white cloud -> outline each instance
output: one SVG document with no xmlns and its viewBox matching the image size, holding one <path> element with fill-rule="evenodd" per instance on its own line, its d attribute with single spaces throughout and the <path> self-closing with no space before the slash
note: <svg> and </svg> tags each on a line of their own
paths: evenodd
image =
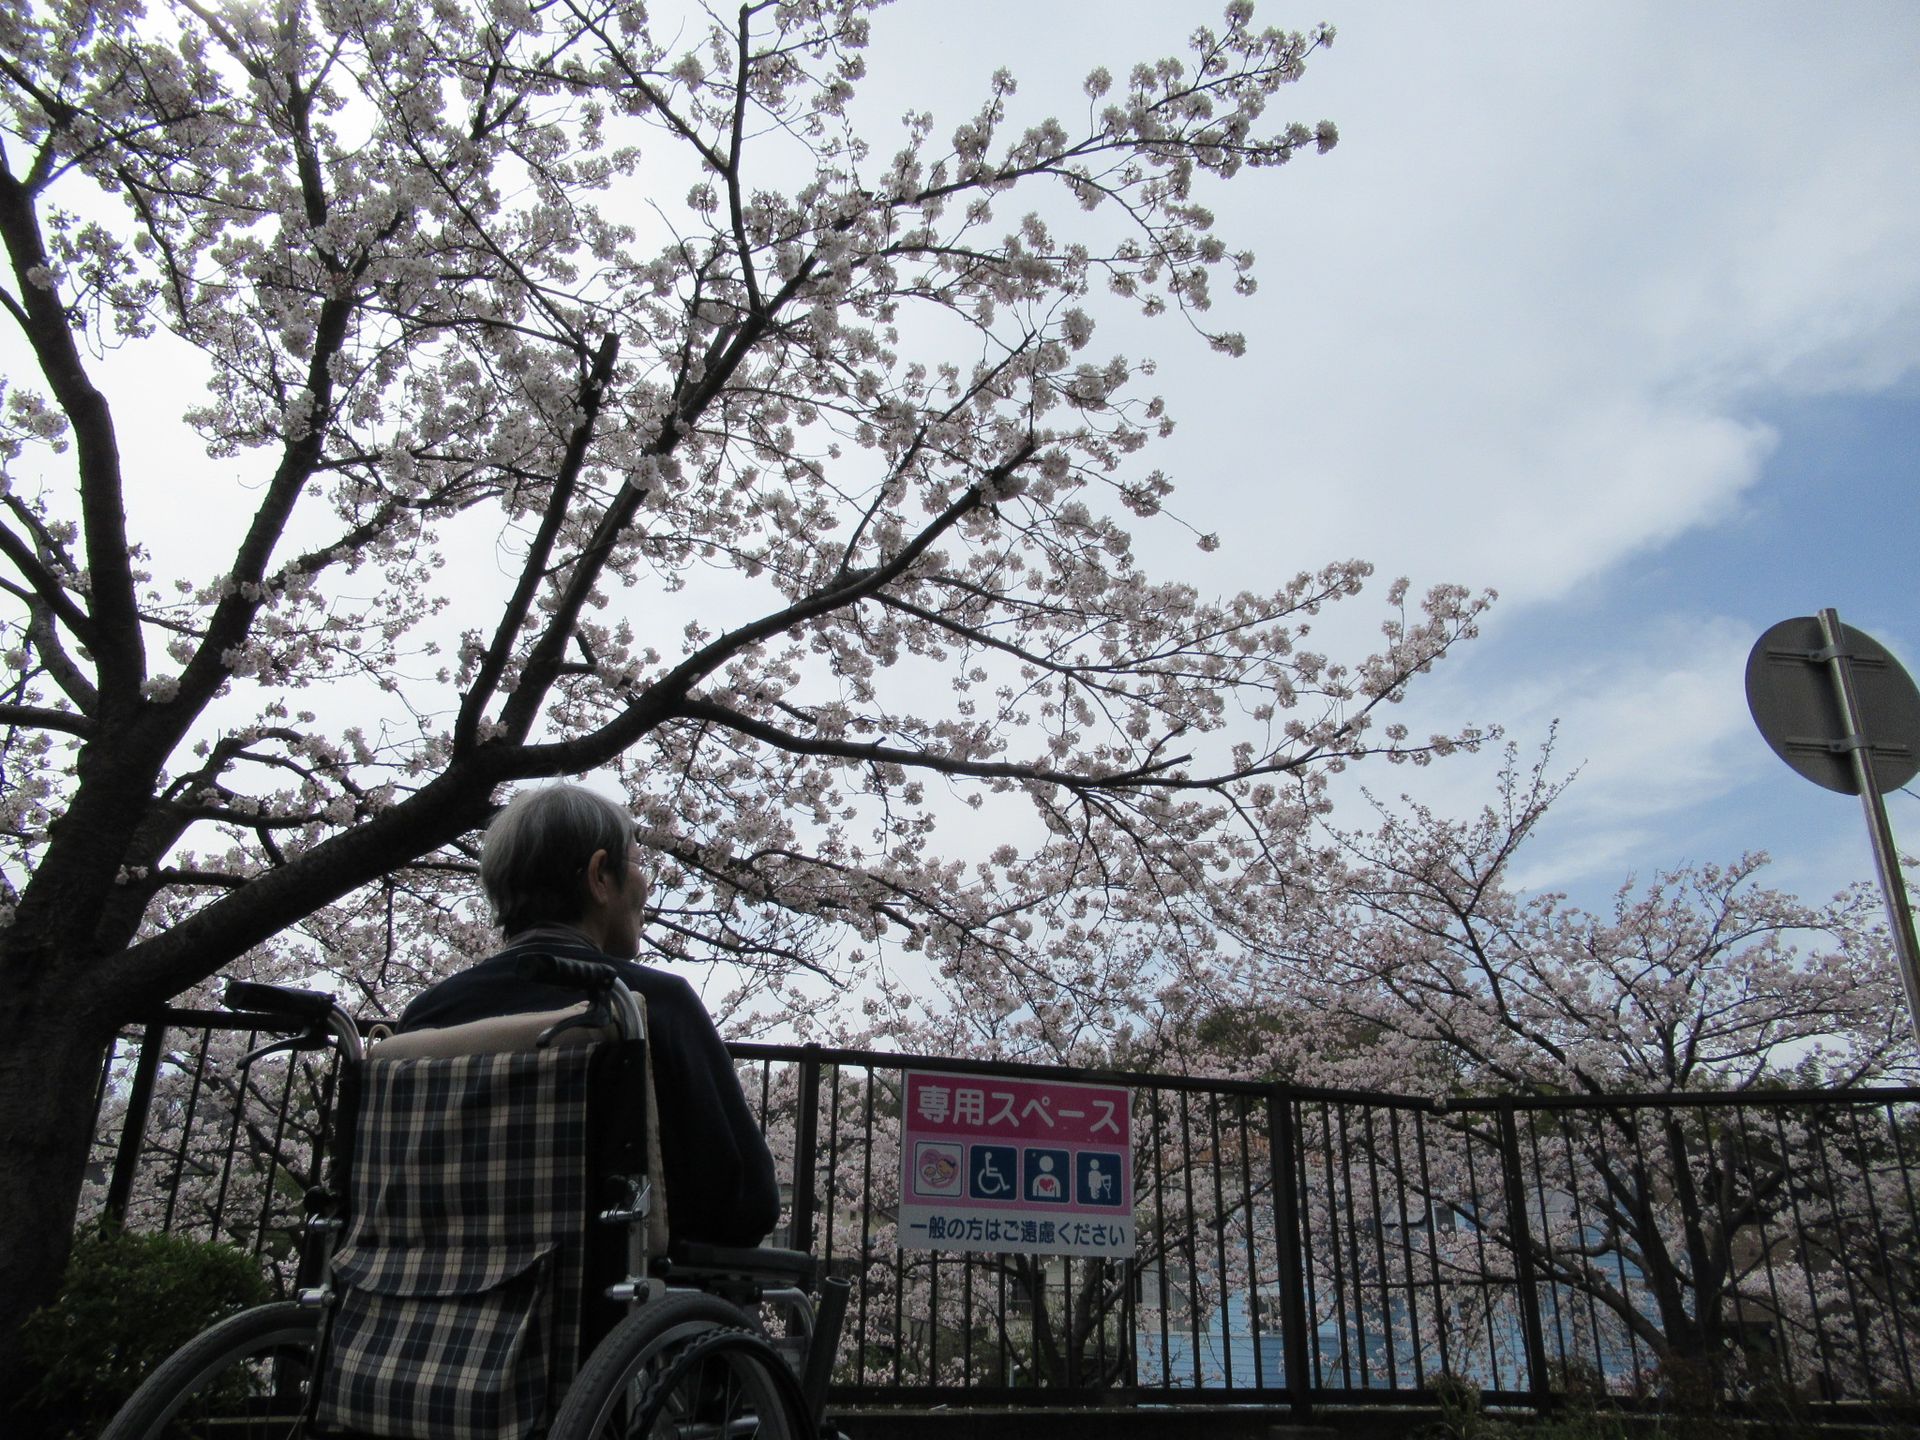
<svg viewBox="0 0 1920 1440">
<path fill-rule="evenodd" d="M 1883 386 L 1920 361 L 1920 192 L 1910 182 L 1910 137 L 1920 129 L 1920 94 L 1894 30 L 1920 41 L 1920 10 L 1853 7 L 1814 27 L 1787 7 L 1367 7 L 1343 15 L 1340 42 L 1283 104 L 1337 117 L 1342 147 L 1220 205 L 1223 230 L 1254 232 L 1264 283 L 1243 367 L 1181 366 L 1183 443 L 1196 456 L 1235 448 L 1274 480 L 1236 493 L 1207 481 L 1188 489 L 1206 509 L 1264 516 L 1306 554 L 1364 552 L 1390 570 L 1499 586 L 1513 603 L 1551 598 L 1631 554 L 1719 516 L 1760 475 L 1771 437 L 1748 417 L 1768 392 Z M 1243 472 L 1217 463 L 1176 473 Z"/>
<path fill-rule="evenodd" d="M 1534 652 L 1531 664 L 1509 664 L 1498 651 L 1472 655 L 1452 671 L 1442 670 L 1410 703 L 1406 717 L 1416 731 L 1441 728 L 1458 717 L 1497 717 L 1525 766 L 1532 763 L 1536 748 L 1558 727 L 1550 774 L 1579 776 L 1553 809 L 1515 879 L 1529 888 L 1609 889 L 1630 869 L 1728 857 L 1717 849 L 1673 848 L 1673 839 L 1688 830 L 1688 818 L 1749 779 L 1769 760 L 1746 713 L 1740 679 L 1753 638 L 1739 621 L 1703 618 L 1684 623 L 1663 621 L 1617 636 L 1618 645 L 1607 654 L 1569 655 Z M 1446 815 L 1465 818 L 1492 801 L 1501 747 L 1489 746 L 1478 756 L 1446 760 L 1418 772 L 1363 771 L 1356 778 L 1386 799 L 1401 789 Z"/>
<path fill-rule="evenodd" d="M 1746 620 L 1726 616 L 1670 614 L 1617 627 L 1606 644 L 1576 656 L 1544 648 L 1535 633 L 1503 647 L 1499 621 L 1489 643 L 1415 692 L 1405 717 L 1417 732 L 1470 718 L 1498 717 L 1525 764 L 1557 724 L 1552 774 L 1579 773 L 1519 859 L 1512 880 L 1523 889 L 1564 891 L 1588 908 L 1604 906 L 1619 883 L 1688 864 L 1729 861 L 1748 851 L 1766 852 L 1774 862 L 1763 882 L 1809 897 L 1825 896 L 1875 873 L 1859 800 L 1814 787 L 1777 760 L 1755 728 L 1744 699 L 1746 658 L 1758 635 Z M 1362 767 L 1345 781 L 1390 799 L 1404 791 L 1450 817 L 1469 818 L 1493 799 L 1499 746 L 1475 756 L 1450 759 L 1418 772 Z M 1897 793 L 1886 799 L 1896 834 L 1910 854 L 1920 833 L 1920 803 Z M 1358 808 L 1342 808 L 1343 823 L 1360 823 Z M 1881 637 L 1899 654 L 1898 636 Z"/>
</svg>

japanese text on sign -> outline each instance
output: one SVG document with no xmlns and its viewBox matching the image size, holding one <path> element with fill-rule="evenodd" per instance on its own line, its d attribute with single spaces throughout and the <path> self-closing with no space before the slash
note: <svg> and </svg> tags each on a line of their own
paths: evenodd
<svg viewBox="0 0 1920 1440">
<path fill-rule="evenodd" d="M 904 1076 L 900 1242 L 903 1248 L 1121 1256 L 1134 1252 L 1129 1091 L 1120 1086 L 909 1071 Z"/>
</svg>

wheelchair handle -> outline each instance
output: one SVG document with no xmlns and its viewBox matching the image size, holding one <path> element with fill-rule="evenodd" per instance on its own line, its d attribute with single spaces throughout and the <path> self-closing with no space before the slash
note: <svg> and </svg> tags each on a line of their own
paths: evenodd
<svg viewBox="0 0 1920 1440">
<path fill-rule="evenodd" d="M 335 998 L 329 993 L 241 980 L 228 980 L 223 1002 L 231 1009 L 260 1013 L 310 1026 L 325 1024 L 335 1008 Z"/>
<path fill-rule="evenodd" d="M 524 980 L 582 990 L 595 995 L 605 994 L 619 979 L 618 972 L 611 966 L 605 963 L 538 952 L 518 958 L 515 972 Z"/>
<path fill-rule="evenodd" d="M 264 1045 L 243 1059 L 243 1066 L 276 1049 L 310 1049 L 324 1043 L 324 1036 L 331 1031 L 342 1051 L 351 1059 L 360 1059 L 363 1049 L 357 1025 L 330 993 L 242 980 L 229 980 L 222 998 L 230 1009 L 263 1015 L 305 1031 L 303 1037 Z"/>
<path fill-rule="evenodd" d="M 609 1013 L 603 1007 L 609 1007 L 611 1017 L 617 1020 L 622 1034 L 631 1039 L 644 1038 L 646 1031 L 644 1016 L 638 1001 L 629 990 L 615 967 L 602 962 L 537 952 L 517 958 L 514 972 L 524 980 L 583 991 L 591 997 L 599 1013 Z"/>
</svg>

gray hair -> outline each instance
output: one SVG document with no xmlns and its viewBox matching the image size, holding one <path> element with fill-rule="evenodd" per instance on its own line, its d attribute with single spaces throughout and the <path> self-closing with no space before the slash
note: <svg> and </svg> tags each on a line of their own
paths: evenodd
<svg viewBox="0 0 1920 1440">
<path fill-rule="evenodd" d="M 595 852 L 604 849 L 618 883 L 626 883 L 629 851 L 633 843 L 633 819 L 620 805 L 582 786 L 562 784 L 521 791 L 500 811 L 485 831 L 480 873 L 496 921 L 509 936 L 539 924 L 568 923 L 586 913 L 588 899 L 585 868 Z"/>
</svg>

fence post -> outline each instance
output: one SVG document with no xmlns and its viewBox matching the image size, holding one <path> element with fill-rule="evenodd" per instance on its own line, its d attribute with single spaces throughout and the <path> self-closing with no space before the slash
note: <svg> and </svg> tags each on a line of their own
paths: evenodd
<svg viewBox="0 0 1920 1440">
<path fill-rule="evenodd" d="M 147 1024 L 142 1032 L 141 1051 L 129 1094 L 118 1148 L 105 1202 L 103 1219 L 116 1226 L 123 1224 L 129 1203 L 167 1029 L 164 1022 L 154 1021 Z"/>
<path fill-rule="evenodd" d="M 1510 1102 L 1501 1104 L 1497 1112 L 1509 1232 L 1515 1259 L 1516 1282 L 1519 1290 L 1523 1339 L 1527 1359 L 1531 1400 L 1537 1411 L 1544 1411 L 1551 1402 L 1527 1207 L 1527 1188 L 1522 1174 L 1514 1106 Z"/>
<path fill-rule="evenodd" d="M 815 1188 L 818 1142 L 818 1111 L 821 1063 L 818 1044 L 807 1044 L 801 1066 L 796 1133 L 792 1206 L 789 1248 L 811 1253 L 814 1214 L 816 1203 Z"/>
<path fill-rule="evenodd" d="M 1306 1420 L 1311 1414 L 1308 1338 L 1309 1324 L 1304 1281 L 1299 1198 L 1294 1185 L 1298 1168 L 1298 1135 L 1292 1103 L 1279 1085 L 1268 1090 L 1269 1150 L 1275 1210 L 1279 1297 L 1283 1331 L 1284 1383 L 1295 1419 Z"/>
</svg>

